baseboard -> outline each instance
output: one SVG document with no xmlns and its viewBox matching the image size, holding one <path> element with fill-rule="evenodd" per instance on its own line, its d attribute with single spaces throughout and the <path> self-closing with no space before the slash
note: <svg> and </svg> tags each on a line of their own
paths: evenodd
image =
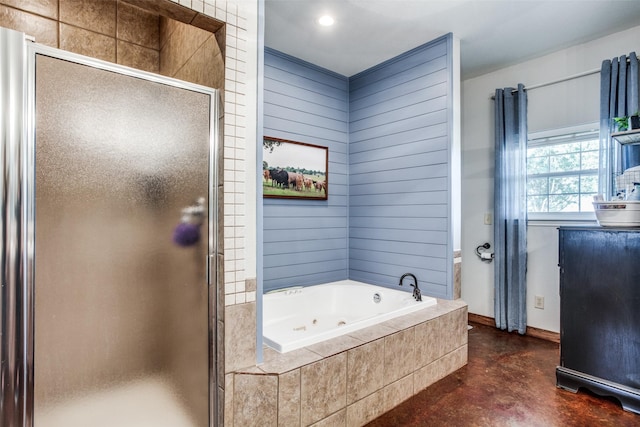
<svg viewBox="0 0 640 427">
<path fill-rule="evenodd" d="M 472 313 L 468 313 L 468 321 L 471 322 L 476 323 L 487 326 L 491 326 L 495 327 L 495 319 L 487 316 L 484 316 Z"/>
<path fill-rule="evenodd" d="M 556 343 L 560 343 L 560 334 L 555 332 L 545 330 L 533 327 L 527 326 L 526 335 L 542 339 Z M 495 319 L 487 316 L 484 316 L 472 313 L 468 313 L 468 318 L 469 322 L 477 323 L 483 325 L 495 327 Z"/>
</svg>

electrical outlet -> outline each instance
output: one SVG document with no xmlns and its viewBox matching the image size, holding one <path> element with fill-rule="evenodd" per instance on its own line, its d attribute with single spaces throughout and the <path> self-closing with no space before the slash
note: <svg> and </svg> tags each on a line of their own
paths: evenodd
<svg viewBox="0 0 640 427">
<path fill-rule="evenodd" d="M 535 299 L 534 303 L 534 307 L 538 309 L 544 309 L 544 297 L 542 296 L 537 295 L 533 298 Z"/>
<path fill-rule="evenodd" d="M 490 213 L 485 213 L 484 216 L 484 224 L 487 225 L 491 225 L 492 223 L 492 214 Z"/>
</svg>

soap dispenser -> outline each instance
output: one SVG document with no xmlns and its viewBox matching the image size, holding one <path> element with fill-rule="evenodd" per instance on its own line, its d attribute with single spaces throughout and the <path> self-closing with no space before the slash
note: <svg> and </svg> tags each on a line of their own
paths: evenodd
<svg viewBox="0 0 640 427">
<path fill-rule="evenodd" d="M 633 182 L 633 188 L 629 194 L 628 192 L 627 199 L 629 201 L 640 201 L 640 182 Z"/>
</svg>

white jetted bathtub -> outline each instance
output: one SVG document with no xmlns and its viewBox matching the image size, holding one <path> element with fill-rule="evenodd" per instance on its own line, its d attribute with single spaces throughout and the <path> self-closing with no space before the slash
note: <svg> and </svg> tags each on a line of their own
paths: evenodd
<svg viewBox="0 0 640 427">
<path fill-rule="evenodd" d="M 265 294 L 263 298 L 263 336 L 265 344 L 280 352 L 284 353 L 307 346 L 431 306 L 437 303 L 435 298 L 423 296 L 421 302 L 415 301 L 411 292 L 372 285 L 350 280 L 345 280 L 321 285 L 288 288 Z M 407 280 L 406 288 L 413 289 Z"/>
</svg>

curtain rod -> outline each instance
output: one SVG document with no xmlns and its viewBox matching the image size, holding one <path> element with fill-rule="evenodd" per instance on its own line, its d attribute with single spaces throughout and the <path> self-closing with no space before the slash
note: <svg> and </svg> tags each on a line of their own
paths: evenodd
<svg viewBox="0 0 640 427">
<path fill-rule="evenodd" d="M 530 87 L 525 87 L 525 90 L 530 90 L 547 86 L 582 77 L 601 72 L 601 68 L 597 68 L 599 69 L 595 69 L 576 74 L 563 78 L 552 81 L 534 85 L 528 86 Z M 495 100 L 495 94 L 490 95 L 490 99 Z M 627 56 L 626 62 L 629 62 L 631 58 Z M 514 89 L 511 93 L 515 93 L 518 91 Z"/>
<path fill-rule="evenodd" d="M 552 85 L 566 81 L 587 76 L 601 72 L 601 67 L 596 69 L 590 70 L 555 80 L 548 82 L 532 85 L 524 88 L 526 91 L 531 90 Z M 495 94 L 490 95 L 490 99 L 495 100 Z M 514 89 L 511 93 L 516 93 L 518 89 Z"/>
</svg>

